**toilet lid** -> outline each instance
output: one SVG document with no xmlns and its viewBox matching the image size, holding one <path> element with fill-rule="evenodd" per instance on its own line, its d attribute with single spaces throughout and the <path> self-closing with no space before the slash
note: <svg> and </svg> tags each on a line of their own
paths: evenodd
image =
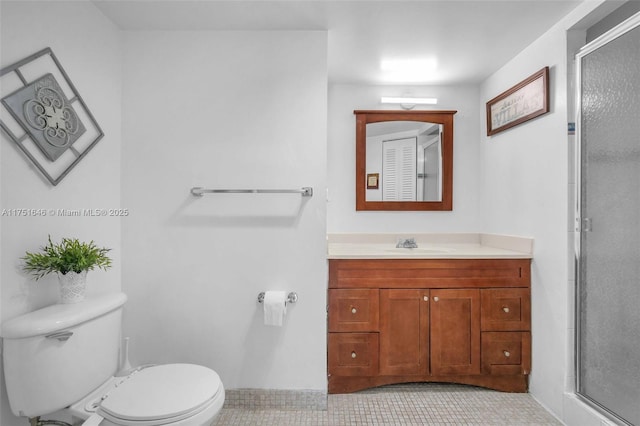
<svg viewBox="0 0 640 426">
<path fill-rule="evenodd" d="M 133 422 L 143 422 L 147 424 L 157 421 L 162 424 L 162 420 L 174 419 L 178 417 L 186 417 L 203 409 L 214 397 L 218 392 L 221 386 L 220 378 L 215 371 L 202 366 L 190 364 L 169 364 L 154 366 L 140 370 L 111 391 L 100 405 L 99 412 L 107 418 L 122 420 L 126 424 Z"/>
</svg>

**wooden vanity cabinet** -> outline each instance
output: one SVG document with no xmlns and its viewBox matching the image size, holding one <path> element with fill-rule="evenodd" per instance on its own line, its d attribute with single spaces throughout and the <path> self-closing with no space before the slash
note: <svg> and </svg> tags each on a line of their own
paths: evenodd
<svg viewBox="0 0 640 426">
<path fill-rule="evenodd" d="M 343 393 L 391 383 L 414 382 L 452 382 L 476 385 L 504 391 L 523 392 L 527 390 L 527 379 L 530 369 L 530 259 L 384 259 L 362 260 L 330 259 L 329 263 L 328 352 L 329 393 Z"/>
</svg>

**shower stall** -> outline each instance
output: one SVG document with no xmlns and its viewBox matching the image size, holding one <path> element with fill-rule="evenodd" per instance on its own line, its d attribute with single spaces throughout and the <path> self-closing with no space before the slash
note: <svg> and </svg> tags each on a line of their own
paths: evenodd
<svg viewBox="0 0 640 426">
<path fill-rule="evenodd" d="M 577 234 L 576 345 L 576 393 L 586 401 L 620 423 L 640 426 L 640 14 L 636 14 L 607 33 L 585 46 L 576 56 L 578 101 L 576 126 L 578 146 Z"/>
</svg>

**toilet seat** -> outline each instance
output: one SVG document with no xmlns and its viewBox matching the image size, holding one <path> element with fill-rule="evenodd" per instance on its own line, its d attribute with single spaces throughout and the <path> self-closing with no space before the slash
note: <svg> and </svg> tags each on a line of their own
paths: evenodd
<svg viewBox="0 0 640 426">
<path fill-rule="evenodd" d="M 169 364 L 149 367 L 132 373 L 127 379 L 119 383 L 102 396 L 96 414 L 113 424 L 124 426 L 158 426 L 176 423 L 194 416 L 207 409 L 219 399 L 219 394 L 224 392 L 220 379 L 216 372 L 206 367 L 190 364 Z"/>
</svg>

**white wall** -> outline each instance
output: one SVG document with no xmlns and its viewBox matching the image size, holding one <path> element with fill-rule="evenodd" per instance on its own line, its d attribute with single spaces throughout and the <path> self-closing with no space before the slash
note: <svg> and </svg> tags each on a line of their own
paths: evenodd
<svg viewBox="0 0 640 426">
<path fill-rule="evenodd" d="M 131 32 L 125 33 L 123 125 L 124 133 L 122 180 L 123 205 L 133 213 L 123 222 L 124 276 L 123 289 L 130 298 L 125 310 L 125 333 L 131 337 L 131 358 L 134 363 L 165 362 L 194 362 L 216 369 L 227 388 L 326 389 L 326 207 L 327 49 L 326 32 Z M 264 326 L 257 293 L 267 290 L 297 291 L 300 301 L 289 307 L 283 328 Z M 298 188 L 311 185 L 316 193 L 309 199 L 296 195 L 207 195 L 196 199 L 188 191 L 195 186 L 211 188 Z"/>
<path fill-rule="evenodd" d="M 81 162 L 54 188 L 48 182 L 4 133 L 0 137 L 0 209 L 17 209 L 21 208 L 52 209 L 116 208 L 120 206 L 121 120 L 121 39 L 118 29 L 88 2 L 11 2 L 1 1 L 1 11 L 1 68 L 10 65 L 46 47 L 51 47 L 106 135 Z M 58 301 L 56 277 L 47 277 L 35 283 L 19 270 L 20 259 L 26 250 L 34 251 L 46 243 L 48 233 L 55 240 L 65 237 L 76 237 L 83 240 L 95 240 L 98 245 L 112 248 L 111 256 L 114 260 L 114 267 L 107 272 L 99 271 L 90 273 L 88 280 L 88 293 L 116 291 L 120 289 L 121 265 L 121 246 L 120 219 L 113 217 L 20 217 L 5 215 L 0 217 L 1 249 L 0 263 L 1 321 Z M 24 420 L 15 419 L 10 412 L 2 379 L 2 410 L 0 424 L 7 426 L 23 424 Z"/>
<path fill-rule="evenodd" d="M 570 387 L 573 371 L 573 295 L 572 284 L 573 266 L 572 241 L 573 223 L 569 220 L 573 177 L 571 140 L 567 134 L 567 123 L 574 120 L 569 115 L 567 79 L 571 77 L 567 65 L 567 29 L 597 6 L 597 2 L 587 2 L 579 7 L 481 84 L 480 107 L 483 111 L 487 101 L 545 66 L 550 66 L 550 113 L 491 137 L 486 137 L 485 116 L 481 118 L 483 135 L 480 142 L 481 184 L 480 212 L 483 219 L 482 228 L 484 232 L 526 235 L 536 238 L 532 267 L 532 320 L 533 354 L 530 393 L 567 424 L 577 424 L 563 411 L 564 393 Z"/>
<path fill-rule="evenodd" d="M 480 221 L 478 214 L 479 190 L 478 175 L 480 166 L 478 162 L 479 153 L 478 136 L 480 131 L 479 91 L 477 86 L 419 86 L 413 87 L 375 86 L 332 84 L 329 91 L 328 165 L 329 199 L 327 217 L 327 233 L 352 232 L 478 232 Z M 415 96 L 438 97 L 439 104 L 431 109 L 458 111 L 454 118 L 454 153 L 453 212 L 399 212 L 355 211 L 355 119 L 354 110 L 383 109 L 395 109 L 380 103 L 380 96 L 398 96 L 409 91 Z"/>
<path fill-rule="evenodd" d="M 540 50 L 506 66 L 483 84 L 483 102 L 487 100 L 546 65 L 550 65 L 551 112 L 543 117 L 482 141 L 482 188 L 481 206 L 485 232 L 490 232 L 531 236 L 535 238 L 535 248 L 532 266 L 532 307 L 533 365 L 530 383 L 531 392 L 556 413 L 560 413 L 564 381 L 567 310 L 568 305 L 566 283 L 568 273 L 567 246 L 567 136 L 565 50 L 562 32 L 558 31 L 555 38 L 549 34 L 550 41 L 541 45 Z"/>
</svg>

